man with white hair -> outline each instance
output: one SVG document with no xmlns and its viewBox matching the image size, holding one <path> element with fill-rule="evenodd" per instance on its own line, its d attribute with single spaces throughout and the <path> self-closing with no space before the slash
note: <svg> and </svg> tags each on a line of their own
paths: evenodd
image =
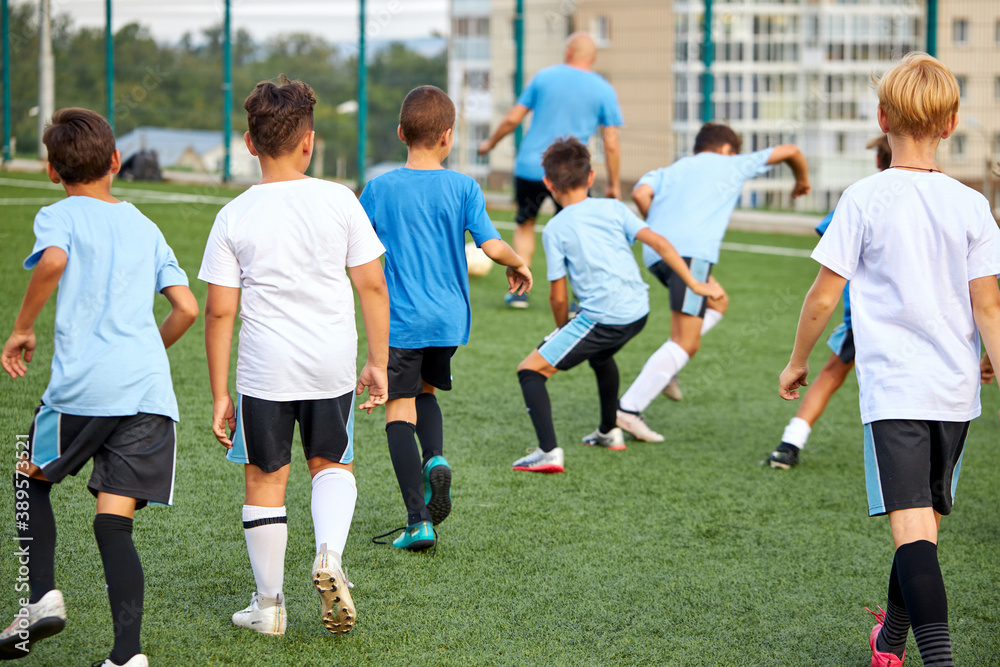
<svg viewBox="0 0 1000 667">
<path fill-rule="evenodd" d="M 608 175 L 606 197 L 620 198 L 620 150 L 618 127 L 622 125 L 623 119 L 614 88 L 600 75 L 592 71 L 597 55 L 596 43 L 588 33 L 576 32 L 567 39 L 564 63 L 546 68 L 538 72 L 488 140 L 482 141 L 478 153 L 485 156 L 502 139 L 516 129 L 530 111 L 535 114 L 519 148 L 514 170 L 517 211 L 513 245 L 515 250 L 530 266 L 536 245 L 534 227 L 540 205 L 551 195 L 542 181 L 544 175 L 541 163 L 542 154 L 556 139 L 572 136 L 586 144 L 597 129 L 601 128 Z M 504 299 L 511 307 L 527 308 L 527 295 L 508 294 Z"/>
</svg>

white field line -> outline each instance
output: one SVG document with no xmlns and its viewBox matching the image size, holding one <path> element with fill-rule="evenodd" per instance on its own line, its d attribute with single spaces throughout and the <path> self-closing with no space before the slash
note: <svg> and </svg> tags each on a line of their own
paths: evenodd
<svg viewBox="0 0 1000 667">
<path fill-rule="evenodd" d="M 723 250 L 781 256 L 807 258 L 811 256 L 811 250 L 773 246 L 727 242 L 722 242 L 721 247 Z M 512 222 L 498 221 L 494 221 L 494 225 L 498 228 L 502 229 L 511 230 L 515 228 L 516 224 Z M 536 225 L 535 230 L 539 233 L 544 229 L 544 225 Z"/>
<path fill-rule="evenodd" d="M 198 195 L 131 188 L 113 187 L 111 192 L 116 195 L 129 198 L 153 200 L 170 203 L 202 203 L 223 205 L 231 201 L 232 197 L 224 197 L 204 195 Z M 0 178 L 0 188 L 5 185 L 13 187 L 28 188 L 47 190 L 63 190 L 61 185 L 49 182 L 16 179 Z"/>
</svg>

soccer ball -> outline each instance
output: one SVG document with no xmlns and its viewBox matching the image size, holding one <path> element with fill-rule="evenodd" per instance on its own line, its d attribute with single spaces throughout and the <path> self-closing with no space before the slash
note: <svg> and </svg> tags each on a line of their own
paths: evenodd
<svg viewBox="0 0 1000 667">
<path fill-rule="evenodd" d="M 486 254 L 482 249 L 478 248 L 474 242 L 468 242 L 465 247 L 469 276 L 479 277 L 487 275 L 490 271 L 494 263 Z"/>
</svg>

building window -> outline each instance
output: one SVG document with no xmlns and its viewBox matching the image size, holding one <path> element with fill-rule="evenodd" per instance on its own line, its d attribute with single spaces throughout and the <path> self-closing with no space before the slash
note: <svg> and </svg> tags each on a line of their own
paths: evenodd
<svg viewBox="0 0 1000 667">
<path fill-rule="evenodd" d="M 967 157 L 966 146 L 966 136 L 963 134 L 954 134 L 951 139 L 951 157 L 956 160 L 963 160 Z"/>
<path fill-rule="evenodd" d="M 607 48 L 610 44 L 610 19 L 606 16 L 596 16 L 591 19 L 591 34 L 599 48 Z"/>
<path fill-rule="evenodd" d="M 959 75 L 955 77 L 959 90 L 960 96 L 960 100 L 963 102 L 967 100 L 968 83 L 967 76 L 963 75 Z"/>
<path fill-rule="evenodd" d="M 968 20 L 963 18 L 964 19 L 953 19 L 953 44 L 956 46 L 969 46 L 969 24 Z"/>
</svg>

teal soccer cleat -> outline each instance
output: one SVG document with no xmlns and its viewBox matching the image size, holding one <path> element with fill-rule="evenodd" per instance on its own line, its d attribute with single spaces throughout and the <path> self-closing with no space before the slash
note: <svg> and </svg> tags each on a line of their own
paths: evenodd
<svg viewBox="0 0 1000 667">
<path fill-rule="evenodd" d="M 451 469 L 446 459 L 442 456 L 434 456 L 423 466 L 423 478 L 425 493 L 425 503 L 431 516 L 433 525 L 437 525 L 450 515 L 452 504 L 450 489 L 452 477 Z"/>
<path fill-rule="evenodd" d="M 435 545 L 436 539 L 434 531 L 430 522 L 426 521 L 422 521 L 415 524 L 407 526 L 401 535 L 394 540 L 392 544 L 398 548 L 413 551 L 422 551 L 430 548 Z"/>
</svg>

